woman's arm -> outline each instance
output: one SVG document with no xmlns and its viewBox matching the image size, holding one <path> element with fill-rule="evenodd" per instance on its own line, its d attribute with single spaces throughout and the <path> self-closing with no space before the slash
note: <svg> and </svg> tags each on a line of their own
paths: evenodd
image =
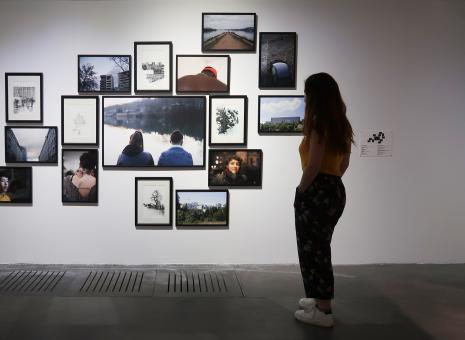
<svg viewBox="0 0 465 340">
<path fill-rule="evenodd" d="M 343 176 L 349 165 L 350 159 L 350 153 L 349 153 L 345 155 L 343 160 L 341 164 L 341 176 Z"/>
<path fill-rule="evenodd" d="M 298 187 L 298 191 L 301 192 L 305 191 L 310 185 L 318 174 L 320 170 L 324 154 L 325 149 L 325 145 L 323 140 L 321 140 L 317 132 L 313 130 L 311 133 L 310 138 L 309 157 L 309 161 L 306 167 L 303 172 L 300 183 Z"/>
</svg>

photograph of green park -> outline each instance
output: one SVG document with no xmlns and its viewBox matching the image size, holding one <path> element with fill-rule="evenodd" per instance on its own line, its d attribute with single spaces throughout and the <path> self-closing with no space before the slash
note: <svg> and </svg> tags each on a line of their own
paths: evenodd
<svg viewBox="0 0 465 340">
<path fill-rule="evenodd" d="M 229 220 L 229 192 L 226 190 L 176 190 L 176 226 L 228 226 Z"/>
</svg>

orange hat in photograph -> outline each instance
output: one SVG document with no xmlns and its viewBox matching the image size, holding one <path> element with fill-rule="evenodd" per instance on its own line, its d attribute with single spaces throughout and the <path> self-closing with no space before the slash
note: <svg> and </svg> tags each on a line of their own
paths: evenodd
<svg viewBox="0 0 465 340">
<path fill-rule="evenodd" d="M 209 72 L 213 74 L 216 79 L 217 77 L 217 73 L 216 69 L 210 66 L 206 66 L 202 71 L 202 73 L 206 72 L 204 71 Z"/>
</svg>

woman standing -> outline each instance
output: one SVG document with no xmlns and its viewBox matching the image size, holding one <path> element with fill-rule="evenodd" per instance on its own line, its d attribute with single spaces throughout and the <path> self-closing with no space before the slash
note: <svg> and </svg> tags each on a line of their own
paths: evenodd
<svg viewBox="0 0 465 340">
<path fill-rule="evenodd" d="M 331 259 L 331 250 L 330 245 L 334 229 L 344 209 L 346 199 L 344 186 L 341 179 L 348 166 L 353 138 L 352 128 L 346 116 L 346 108 L 341 96 L 337 83 L 329 74 L 319 73 L 309 76 L 305 82 L 305 98 L 304 137 L 300 145 L 299 150 L 303 172 L 299 186 L 297 187 L 294 205 L 298 252 L 300 265 L 306 296 L 299 301 L 299 305 L 302 309 L 295 312 L 295 317 L 300 321 L 315 325 L 326 327 L 332 327 L 334 323 L 331 307 L 331 301 L 334 296 L 334 280 Z"/>
</svg>

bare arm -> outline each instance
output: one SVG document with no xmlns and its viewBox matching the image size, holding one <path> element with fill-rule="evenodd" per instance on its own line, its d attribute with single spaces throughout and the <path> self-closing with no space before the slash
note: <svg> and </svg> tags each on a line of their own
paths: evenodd
<svg viewBox="0 0 465 340">
<path fill-rule="evenodd" d="M 350 153 L 346 154 L 348 155 L 345 155 L 341 165 L 341 176 L 343 176 L 349 165 L 350 157 Z"/>
<path fill-rule="evenodd" d="M 325 145 L 323 141 L 320 141 L 319 135 L 316 131 L 312 131 L 310 136 L 309 161 L 306 167 L 303 172 L 300 183 L 298 187 L 298 191 L 301 192 L 305 191 L 310 185 L 318 174 L 320 170 L 324 154 L 325 149 Z"/>
<path fill-rule="evenodd" d="M 342 160 L 340 171 L 341 169 L 341 176 L 343 176 L 347 169 L 349 165 L 350 160 L 350 156 L 351 154 L 349 151 L 344 157 L 343 162 Z"/>
</svg>

